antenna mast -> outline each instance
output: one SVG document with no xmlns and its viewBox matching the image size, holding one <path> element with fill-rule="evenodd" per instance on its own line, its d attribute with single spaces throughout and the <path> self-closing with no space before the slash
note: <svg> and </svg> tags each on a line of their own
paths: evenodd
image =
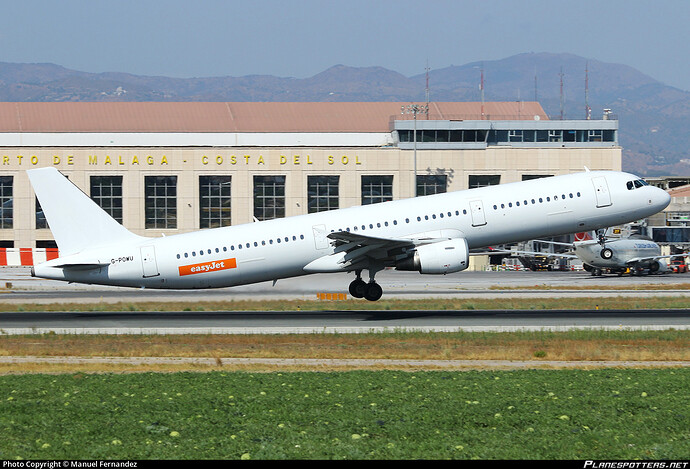
<svg viewBox="0 0 690 469">
<path fill-rule="evenodd" d="M 484 120 L 485 116 L 484 97 L 484 72 L 483 65 L 482 63 L 481 74 L 480 84 L 481 100 L 481 120 Z"/>
<path fill-rule="evenodd" d="M 588 76 L 588 62 L 586 62 L 585 77 L 585 116 L 586 120 L 590 120 L 591 118 L 591 109 L 589 105 Z"/>
<path fill-rule="evenodd" d="M 429 71 L 428 60 L 427 58 L 426 70 L 425 68 L 426 74 L 426 86 L 425 90 L 426 104 L 426 119 L 429 120 L 429 103 L 430 99 L 429 94 L 430 96 L 429 83 Z"/>
<path fill-rule="evenodd" d="M 563 101 L 563 67 L 561 67 L 561 73 L 559 73 L 559 74 L 561 78 L 561 120 L 563 120 L 563 117 L 565 113 L 565 107 Z"/>
</svg>

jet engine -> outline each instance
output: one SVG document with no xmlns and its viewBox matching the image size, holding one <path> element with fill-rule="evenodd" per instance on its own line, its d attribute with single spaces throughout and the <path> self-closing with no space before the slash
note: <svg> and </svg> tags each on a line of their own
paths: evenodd
<svg viewBox="0 0 690 469">
<path fill-rule="evenodd" d="M 467 269 L 469 265 L 469 252 L 467 241 L 463 238 L 456 238 L 448 240 L 420 246 L 416 248 L 412 256 L 406 258 L 396 262 L 396 269 L 403 271 L 418 271 L 423 274 L 444 274 L 456 272 Z"/>
</svg>

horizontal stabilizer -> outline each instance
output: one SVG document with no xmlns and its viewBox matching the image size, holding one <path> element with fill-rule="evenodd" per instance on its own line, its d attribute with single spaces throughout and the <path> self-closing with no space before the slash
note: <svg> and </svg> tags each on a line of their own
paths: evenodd
<svg viewBox="0 0 690 469">
<path fill-rule="evenodd" d="M 64 269 L 86 270 L 104 267 L 110 265 L 110 262 L 88 261 L 81 262 L 74 262 L 58 263 L 53 265 L 53 267 L 66 268 Z"/>
</svg>

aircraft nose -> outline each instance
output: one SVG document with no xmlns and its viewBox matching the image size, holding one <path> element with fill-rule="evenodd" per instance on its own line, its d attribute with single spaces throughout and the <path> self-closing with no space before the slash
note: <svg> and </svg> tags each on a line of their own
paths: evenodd
<svg viewBox="0 0 690 469">
<path fill-rule="evenodd" d="M 654 201 L 656 206 L 661 210 L 665 208 L 670 204 L 671 198 L 670 194 L 664 190 L 659 188 L 653 188 L 657 190 L 656 191 L 655 200 Z"/>
</svg>

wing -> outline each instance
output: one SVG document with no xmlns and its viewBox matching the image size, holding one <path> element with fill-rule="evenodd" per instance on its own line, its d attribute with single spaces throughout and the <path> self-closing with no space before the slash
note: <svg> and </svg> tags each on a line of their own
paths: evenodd
<svg viewBox="0 0 690 469">
<path fill-rule="evenodd" d="M 640 262 L 650 262 L 655 260 L 664 259 L 670 259 L 678 257 L 685 257 L 689 255 L 686 253 L 682 254 L 667 255 L 659 256 L 639 257 L 630 259 L 626 261 L 626 265 L 631 265 Z"/>
<path fill-rule="evenodd" d="M 527 251 L 515 250 L 505 251 L 512 254 L 530 255 L 546 257 L 559 257 L 575 259 L 579 257 L 573 254 L 561 253 L 535 252 Z"/>
<path fill-rule="evenodd" d="M 308 272 L 326 272 L 349 271 L 367 267 L 372 262 L 377 262 L 387 266 L 394 265 L 396 259 L 407 257 L 416 247 L 459 237 L 459 232 L 455 230 L 441 230 L 443 231 L 419 233 L 410 237 L 396 238 L 384 238 L 343 231 L 334 232 L 327 235 L 334 249 L 333 253 L 314 260 L 305 266 L 304 270 Z"/>
</svg>

